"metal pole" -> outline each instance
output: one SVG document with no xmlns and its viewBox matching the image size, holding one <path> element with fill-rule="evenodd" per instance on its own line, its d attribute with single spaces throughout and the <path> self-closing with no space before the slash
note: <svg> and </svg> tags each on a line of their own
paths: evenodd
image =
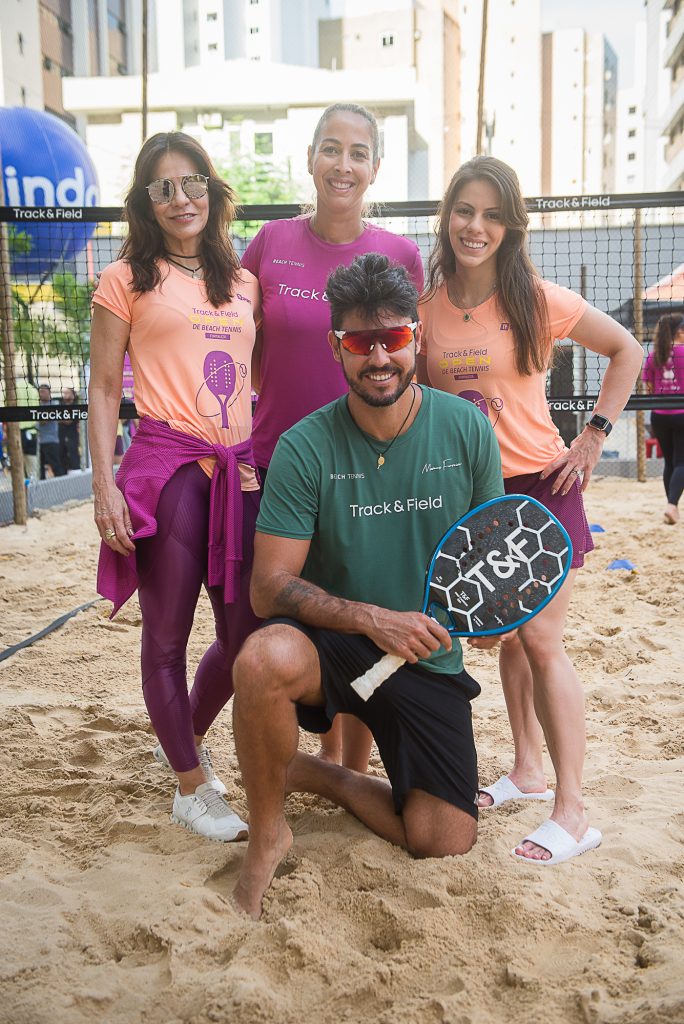
<svg viewBox="0 0 684 1024">
<path fill-rule="evenodd" d="M 634 209 L 634 265 L 633 288 L 633 302 L 634 334 L 636 339 L 643 347 L 644 341 L 643 296 L 643 241 L 641 209 Z M 639 482 L 646 482 L 646 476 L 644 410 L 637 410 L 636 415 L 637 478 Z M 638 390 L 643 393 L 643 383 L 640 378 L 637 386 Z"/>
<path fill-rule="evenodd" d="M 147 102 L 148 55 L 147 34 L 148 12 L 148 0 L 142 0 L 142 43 L 141 66 L 142 88 L 141 118 L 142 124 L 142 143 L 144 143 L 147 137 L 148 100 Z"/>
<path fill-rule="evenodd" d="M 17 399 L 15 369 L 15 356 L 12 311 L 12 295 L 10 275 L 10 258 L 6 223 L 1 223 L 0 228 L 0 331 L 2 335 L 2 350 L 7 406 L 17 406 Z M 27 506 L 20 424 L 16 422 L 7 423 L 8 449 L 11 465 L 11 475 L 13 499 L 14 520 L 17 525 L 25 525 L 27 521 Z M 4 176 L 2 154 L 0 149 L 0 205 L 5 206 L 4 185 Z"/>
<path fill-rule="evenodd" d="M 483 0 L 480 58 L 478 93 L 477 130 L 476 151 L 477 155 L 482 155 L 482 140 L 484 123 L 484 96 L 486 53 L 487 25 L 488 21 L 488 0 Z"/>
</svg>

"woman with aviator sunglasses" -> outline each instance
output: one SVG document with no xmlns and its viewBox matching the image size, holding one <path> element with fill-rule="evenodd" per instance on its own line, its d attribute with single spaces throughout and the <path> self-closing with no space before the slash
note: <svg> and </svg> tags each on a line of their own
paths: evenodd
<svg viewBox="0 0 684 1024">
<path fill-rule="evenodd" d="M 376 118 L 367 108 L 353 103 L 334 103 L 324 111 L 316 127 L 308 153 L 308 167 L 316 192 L 314 212 L 295 218 L 266 223 L 250 243 L 241 263 L 258 278 L 263 296 L 263 325 L 258 335 L 252 381 L 259 396 L 255 411 L 253 436 L 255 457 L 263 483 L 278 437 L 301 419 L 344 394 L 347 389 L 342 369 L 332 356 L 327 339 L 331 319 L 324 291 L 329 274 L 340 265 L 349 266 L 357 255 L 376 251 L 405 266 L 420 293 L 424 278 L 420 252 L 413 242 L 363 220 L 367 189 L 374 182 L 380 166 L 380 137 Z M 341 726 L 336 726 L 322 741 L 321 755 L 329 760 L 341 760 Z M 365 771 L 370 740 L 369 732 L 356 755 L 350 751 L 354 741 L 344 742 L 349 751 L 343 762 L 349 767 Z"/>
<path fill-rule="evenodd" d="M 96 523 L 102 539 L 97 591 L 114 602 L 114 614 L 137 588 L 142 615 L 142 682 L 144 699 L 159 742 L 153 756 L 178 776 L 171 819 L 202 836 L 224 842 L 247 837 L 247 826 L 225 801 L 226 787 L 214 772 L 203 737 L 231 695 L 231 664 L 244 639 L 258 624 L 249 602 L 249 582 L 259 490 L 252 451 L 250 367 L 260 305 L 258 284 L 252 274 L 241 268 L 227 233 L 235 210 L 232 189 L 218 177 L 202 146 L 181 132 L 155 134 L 142 146 L 124 208 L 129 230 L 118 260 L 104 270 L 93 298 L 89 421 Z M 216 639 L 203 656 L 188 696 L 186 676 L 186 649 L 198 597 L 203 583 L 214 611 Z M 129 353 L 140 425 L 114 480 L 112 468 L 125 354 Z"/>
</svg>

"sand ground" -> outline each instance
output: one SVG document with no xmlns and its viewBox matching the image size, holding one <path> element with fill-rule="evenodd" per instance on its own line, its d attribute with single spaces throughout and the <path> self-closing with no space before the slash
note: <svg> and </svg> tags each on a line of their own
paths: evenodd
<svg viewBox="0 0 684 1024">
<path fill-rule="evenodd" d="M 547 870 L 515 861 L 508 851 L 544 818 L 539 805 L 510 805 L 481 815 L 479 842 L 467 857 L 418 862 L 374 836 L 355 820 L 316 797 L 291 797 L 287 808 L 296 841 L 267 898 L 262 923 L 239 918 L 227 901 L 245 849 L 202 841 L 168 821 L 174 781 L 150 756 L 153 743 L 138 680 L 139 609 L 133 600 L 112 623 L 102 602 L 39 642 L 0 664 L 0 760 L 6 782 L 0 808 L 0 1023 L 5 1024 L 204 1024 L 208 1022 L 477 1024 L 530 1024 L 534 1021 L 621 1024 L 684 1023 L 682 940 L 684 936 L 684 692 L 681 676 L 684 648 L 684 527 L 661 526 L 661 485 L 604 479 L 593 482 L 586 499 L 590 521 L 605 527 L 575 589 L 566 642 L 586 686 L 588 730 L 586 796 L 592 822 L 604 832 L 600 850 Z M 39 630 L 58 616 L 95 597 L 96 538 L 88 503 L 0 530 L 0 651 Z M 484 689 L 474 707 L 482 780 L 490 782 L 511 765 L 511 744 L 494 655 L 469 651 L 466 662 Z M 227 710 L 211 732 L 214 759 L 237 809 L 246 811 Z M 211 638 L 209 606 L 202 600 L 188 655 L 192 669 Z M 632 560 L 639 572 L 606 571 L 615 557 Z"/>
</svg>

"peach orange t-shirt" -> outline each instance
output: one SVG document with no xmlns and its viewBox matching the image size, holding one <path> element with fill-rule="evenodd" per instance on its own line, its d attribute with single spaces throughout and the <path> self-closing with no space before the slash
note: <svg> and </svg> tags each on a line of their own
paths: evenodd
<svg viewBox="0 0 684 1024">
<path fill-rule="evenodd" d="M 203 282 L 189 277 L 169 264 L 161 263 L 162 283 L 152 291 L 140 294 L 132 291 L 130 265 L 119 259 L 103 271 L 93 299 L 130 325 L 128 350 L 133 372 L 135 405 L 140 415 L 167 422 L 174 429 L 214 444 L 233 446 L 251 437 L 251 359 L 259 313 L 259 288 L 255 276 L 242 269 L 231 301 L 215 309 L 208 301 Z M 239 463 L 243 491 L 258 489 L 255 471 L 250 467 Z M 213 471 L 214 459 L 203 459 L 199 463 L 209 476 Z"/>
<path fill-rule="evenodd" d="M 446 286 L 442 286 L 419 307 L 419 315 L 424 325 L 423 346 L 427 359 L 428 378 L 432 386 L 474 402 L 491 421 L 500 445 L 504 478 L 539 471 L 566 448 L 550 415 L 545 390 L 546 374 L 534 372 L 528 376 L 521 376 L 516 370 L 511 326 L 498 306 L 495 295 L 474 310 L 470 321 L 464 321 L 463 312 L 455 308 L 448 298 Z M 585 300 L 575 293 L 548 281 L 540 281 L 548 307 L 551 333 L 548 344 L 568 336 L 587 308 Z"/>
</svg>

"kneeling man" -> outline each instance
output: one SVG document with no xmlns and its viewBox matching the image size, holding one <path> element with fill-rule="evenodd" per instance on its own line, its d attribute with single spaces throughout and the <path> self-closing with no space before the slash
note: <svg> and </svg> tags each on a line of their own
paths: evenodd
<svg viewBox="0 0 684 1024">
<path fill-rule="evenodd" d="M 470 703 L 481 688 L 464 669 L 461 648 L 436 621 L 414 609 L 421 607 L 425 566 L 439 538 L 454 521 L 480 503 L 504 494 L 497 441 L 487 418 L 470 402 L 413 383 L 421 336 L 416 291 L 405 270 L 377 254 L 366 254 L 331 274 L 327 289 L 333 327 L 328 340 L 348 382 L 350 393 L 302 420 L 281 437 L 271 463 L 257 526 L 251 596 L 255 612 L 268 620 L 245 644 L 235 664 L 234 735 L 251 816 L 249 845 L 234 896 L 237 907 L 258 919 L 263 896 L 293 839 L 282 810 L 286 793 L 300 790 L 319 794 L 348 810 L 377 834 L 423 858 L 467 853 L 476 840 L 478 779 Z M 298 752 L 298 726 L 319 733 L 328 731 L 337 713 L 353 714 L 368 726 L 378 746 L 390 783 Z M 388 651 L 407 661 L 365 704 L 349 685 Z M 495 637 L 470 642 L 483 648 L 494 645 Z"/>
</svg>

